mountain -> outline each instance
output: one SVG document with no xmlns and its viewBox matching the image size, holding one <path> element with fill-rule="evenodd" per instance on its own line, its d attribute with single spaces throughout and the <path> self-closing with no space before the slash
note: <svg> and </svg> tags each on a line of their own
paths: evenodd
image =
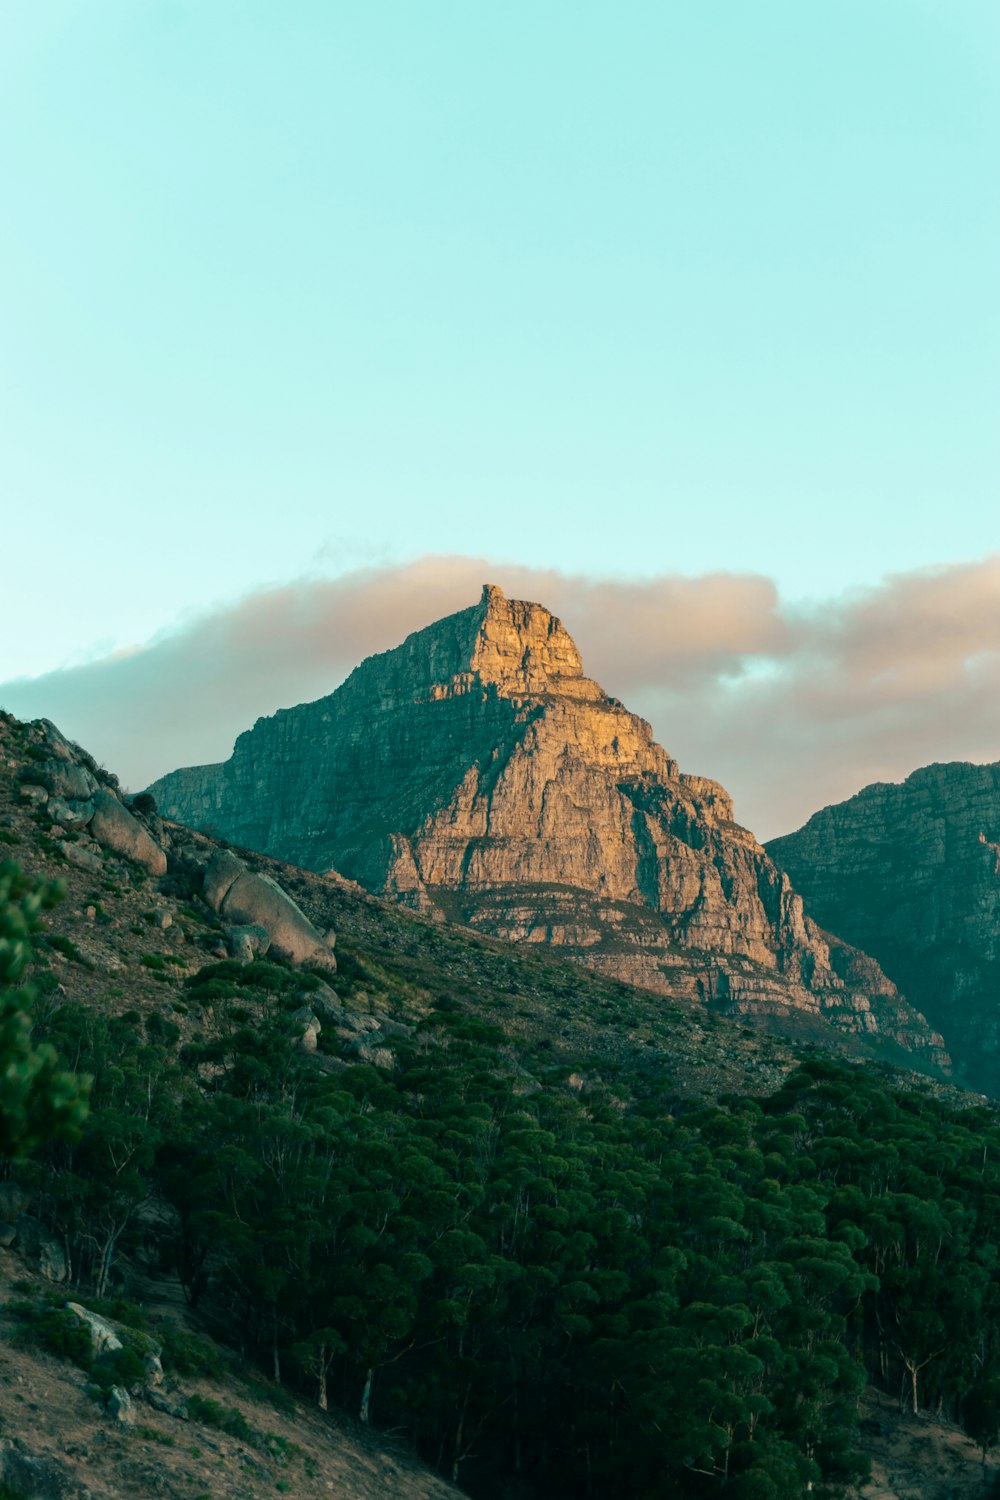
<svg viewBox="0 0 1000 1500">
<path fill-rule="evenodd" d="M 986 1430 L 1000 1327 L 985 1275 L 999 1237 L 1000 1119 L 953 1085 L 884 1067 L 879 1035 L 826 1031 L 838 1058 L 573 965 L 548 944 L 512 945 L 380 899 L 339 876 L 310 873 L 164 820 L 46 721 L 25 726 L 0 713 L 0 855 L 0 926 L 1 1126 L 42 1124 L 31 1161 L 6 1161 L 0 1195 L 0 1328 L 4 1341 L 0 1491 L 88 1500 L 165 1496 L 255 1500 L 267 1494 L 444 1497 L 456 1480 L 475 1500 L 750 1495 L 863 1495 L 864 1452 L 931 1500 L 971 1496 L 983 1482 L 969 1437 Z M 90 1113 L 79 1140 L 49 1139 L 52 1118 L 24 1108 L 24 1087 L 53 1065 L 91 1076 Z M 900 1415 L 903 1382 L 911 1408 L 939 1412 L 944 1426 Z M 95 1318 L 118 1337 L 118 1350 L 84 1334 Z"/>
<path fill-rule="evenodd" d="M 651 727 L 585 676 L 578 650 L 562 623 L 537 603 L 507 600 L 497 587 L 485 586 L 480 603 L 413 634 L 395 649 L 365 660 L 329 697 L 266 717 L 239 738 L 229 762 L 172 772 L 149 788 L 165 816 L 315 871 L 336 870 L 379 895 L 513 942 L 554 947 L 576 961 L 635 985 L 755 1018 L 778 1029 L 868 1035 L 931 1065 L 944 1063 L 943 1044 L 870 959 L 824 933 L 803 915 L 801 900 L 753 836 L 734 821 L 730 797 L 714 780 L 685 773 L 653 739 Z"/>
<path fill-rule="evenodd" d="M 812 916 L 871 954 L 947 1039 L 952 1055 L 970 1084 L 995 1096 L 1000 1092 L 1000 763 L 981 765 L 958 762 L 922 767 L 901 783 L 875 783 L 841 804 L 817 811 L 799 831 L 769 842 L 768 851 L 803 894 Z"/>
</svg>

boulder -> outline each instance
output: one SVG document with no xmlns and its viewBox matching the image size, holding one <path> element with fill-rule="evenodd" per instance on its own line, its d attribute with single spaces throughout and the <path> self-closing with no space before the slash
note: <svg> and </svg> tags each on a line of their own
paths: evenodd
<svg viewBox="0 0 1000 1500">
<path fill-rule="evenodd" d="M 77 830 L 87 826 L 92 819 L 95 809 L 92 801 L 67 802 L 62 797 L 51 797 L 47 806 L 48 815 L 57 823 L 66 828 Z"/>
<path fill-rule="evenodd" d="M 321 984 L 318 988 L 302 995 L 302 1000 L 310 1005 L 314 1013 L 321 1019 L 325 1019 L 340 1023 L 345 1013 L 344 1008 L 334 990 L 325 984 Z"/>
<path fill-rule="evenodd" d="M 318 1036 L 322 1029 L 321 1023 L 310 1006 L 306 1005 L 292 1013 L 290 1020 L 301 1030 L 298 1045 L 300 1050 L 307 1053 L 312 1053 L 317 1050 Z"/>
<path fill-rule="evenodd" d="M 33 783 L 22 783 L 18 789 L 18 793 L 21 798 L 36 807 L 45 805 L 48 801 L 49 793 L 43 786 Z"/>
<path fill-rule="evenodd" d="M 65 1252 L 61 1242 L 47 1231 L 38 1219 L 23 1213 L 18 1220 L 15 1247 L 18 1253 L 50 1281 L 61 1282 L 67 1280 L 68 1268 Z"/>
<path fill-rule="evenodd" d="M 395 1067 L 395 1057 L 393 1052 L 387 1047 L 371 1045 L 370 1040 L 358 1038 L 353 1050 L 359 1061 L 368 1063 L 375 1067 L 391 1072 Z"/>
<path fill-rule="evenodd" d="M 66 1304 L 67 1308 L 89 1331 L 91 1338 L 92 1352 L 96 1355 L 115 1352 L 123 1348 L 122 1341 L 111 1324 L 78 1303 L 71 1302 Z"/>
<path fill-rule="evenodd" d="M 96 847 L 62 840 L 58 846 L 68 863 L 88 873 L 100 874 L 103 870 L 102 861 Z"/>
<path fill-rule="evenodd" d="M 159 1354 L 151 1350 L 145 1354 L 143 1359 L 145 1378 L 145 1387 L 148 1389 L 162 1386 L 164 1382 L 164 1372 Z"/>
<path fill-rule="evenodd" d="M 187 1407 L 183 1400 L 167 1395 L 161 1390 L 148 1385 L 142 1393 L 144 1401 L 156 1410 L 180 1420 L 189 1420 L 189 1415 Z"/>
<path fill-rule="evenodd" d="M 269 950 L 271 944 L 267 930 L 259 924 L 250 924 L 231 928 L 226 935 L 230 956 L 240 963 L 248 963 L 258 956 L 263 957 Z"/>
<path fill-rule="evenodd" d="M 153 875 L 163 875 L 167 870 L 167 856 L 139 821 L 109 792 L 102 788 L 96 791 L 93 798 L 95 811 L 89 826 L 89 832 L 102 846 L 130 860 Z"/>
<path fill-rule="evenodd" d="M 219 849 L 212 857 L 205 869 L 203 891 L 205 900 L 213 911 L 219 912 L 224 899 L 232 886 L 239 877 L 247 872 L 247 866 L 239 859 L 228 851 Z"/>
<path fill-rule="evenodd" d="M 120 1425 L 125 1426 L 131 1426 L 135 1419 L 135 1414 L 132 1399 L 128 1391 L 117 1385 L 112 1387 L 106 1402 L 105 1411 L 110 1418 Z"/>
<path fill-rule="evenodd" d="M 92 1492 L 75 1478 L 71 1471 L 56 1459 L 37 1457 L 28 1452 L 19 1439 L 0 1439 L 0 1482 L 8 1488 L 9 1493 L 28 1497 L 32 1500 L 92 1500 Z"/>
<path fill-rule="evenodd" d="M 55 758 L 69 763 L 75 759 L 74 747 L 51 720 L 42 719 L 37 722 L 42 731 L 51 755 Z"/>
<path fill-rule="evenodd" d="M 386 1037 L 408 1037 L 414 1034 L 415 1026 L 393 1020 L 387 1017 L 379 1017 L 379 1028 Z"/>
<path fill-rule="evenodd" d="M 366 1033 L 381 1030 L 379 1019 L 375 1015 L 345 1012 L 341 1023 L 343 1027 L 354 1033 Z"/>
<path fill-rule="evenodd" d="M 298 963 L 309 963 L 335 970 L 336 960 L 319 932 L 287 893 L 270 878 L 252 873 L 242 861 L 227 851 L 218 851 L 206 867 L 204 878 L 205 901 L 221 916 L 237 926 L 262 927 L 276 956 Z"/>
<path fill-rule="evenodd" d="M 98 789 L 98 781 L 87 768 L 74 762 L 57 759 L 53 759 L 44 763 L 39 774 L 39 778 L 53 796 L 74 801 L 88 801 Z"/>
</svg>

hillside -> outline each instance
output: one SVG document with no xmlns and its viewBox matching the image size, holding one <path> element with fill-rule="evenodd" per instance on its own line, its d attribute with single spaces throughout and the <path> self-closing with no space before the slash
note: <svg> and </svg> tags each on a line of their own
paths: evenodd
<svg viewBox="0 0 1000 1500">
<path fill-rule="evenodd" d="M 62 877 L 66 891 L 37 935 L 35 1035 L 94 1076 L 91 1122 L 78 1145 L 55 1145 L 8 1175 L 9 1324 L 22 1346 L 9 1367 L 9 1476 L 54 1456 L 20 1415 L 20 1378 L 66 1413 L 54 1430 L 74 1484 L 88 1480 L 98 1451 L 106 1495 L 312 1492 L 313 1481 L 359 1500 L 379 1491 L 430 1496 L 441 1481 L 371 1431 L 390 1426 L 434 1467 L 482 1500 L 654 1496 L 665 1482 L 685 1495 L 793 1496 L 809 1481 L 832 1494 L 855 1493 L 866 1450 L 904 1472 L 927 1437 L 935 1446 L 941 1484 L 967 1490 L 968 1444 L 922 1414 L 932 1404 L 956 1418 L 1000 1355 L 983 1267 L 992 1243 L 1000 1126 L 987 1110 L 949 1086 L 859 1061 L 871 1040 L 839 1037 L 860 1059 L 845 1064 L 713 1014 L 401 909 L 353 886 L 241 851 L 237 875 L 213 839 L 161 820 L 141 798 L 125 808 L 109 775 L 47 725 L 0 724 L 0 837 L 30 875 Z M 187 1423 L 153 1406 L 137 1384 L 132 1424 L 112 1422 L 102 1404 L 121 1368 L 87 1360 L 89 1386 L 66 1364 L 68 1299 L 111 1315 L 127 1342 L 153 1339 L 162 1352 L 169 1404 L 187 1404 Z M 337 973 L 319 936 L 306 964 L 243 951 L 249 929 L 225 920 L 225 882 L 266 873 L 297 900 L 309 934 L 336 930 Z M 82 770 L 119 802 L 144 865 L 67 826 L 64 800 L 50 784 Z M 921 1413 L 857 1423 L 866 1372 Z M 355 1418 L 306 1413 L 318 1397 Z"/>
<path fill-rule="evenodd" d="M 872 961 L 804 918 L 800 898 L 750 833 L 735 823 L 730 798 L 716 782 L 683 772 L 652 737 L 651 727 L 585 676 L 577 648 L 562 624 L 540 605 L 508 599 L 488 585 L 479 604 L 417 632 L 396 649 L 367 660 L 329 697 L 266 718 L 239 739 L 230 762 L 171 773 L 150 788 L 164 815 L 317 872 L 333 869 L 404 905 L 524 946 L 544 946 L 610 976 L 721 1012 L 787 1028 L 800 1023 L 866 1036 L 909 1053 L 917 1066 L 948 1066 L 943 1043 Z"/>
<path fill-rule="evenodd" d="M 971 1087 L 1000 1096 L 1000 877 L 997 852 L 1000 841 L 1000 766 L 953 763 L 927 766 L 901 782 L 871 784 L 846 802 L 818 811 L 799 831 L 768 843 L 769 852 L 794 883 L 814 918 L 874 955 L 890 977 L 944 1036 L 958 1068 Z"/>
</svg>

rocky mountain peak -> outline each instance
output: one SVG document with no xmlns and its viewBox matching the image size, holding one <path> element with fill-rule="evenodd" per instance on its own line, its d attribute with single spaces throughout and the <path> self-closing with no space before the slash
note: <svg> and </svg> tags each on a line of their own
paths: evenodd
<svg viewBox="0 0 1000 1500">
<path fill-rule="evenodd" d="M 584 677 L 580 653 L 561 621 L 541 605 L 530 601 L 508 600 L 498 586 L 486 584 L 475 614 L 481 617 L 470 661 L 470 670 L 481 682 L 491 684 L 508 696 L 568 692 L 573 696 L 597 699 L 601 689 Z"/>
<path fill-rule="evenodd" d="M 684 773 L 653 737 L 651 726 L 585 676 L 579 652 L 564 625 L 539 603 L 507 599 L 498 586 L 486 584 L 478 603 L 412 634 L 396 648 L 365 660 L 329 697 L 263 719 L 239 738 L 228 763 L 173 772 L 150 788 L 164 813 L 178 820 L 315 871 L 333 870 L 428 915 L 455 920 L 509 941 L 550 945 L 607 974 L 719 1008 L 784 1018 L 797 1012 L 859 1034 L 883 1034 L 901 1045 L 936 1054 L 941 1045 L 870 961 L 827 938 L 803 917 L 801 901 L 749 831 L 737 826 L 726 790 L 708 778 Z"/>
<path fill-rule="evenodd" d="M 399 647 L 367 659 L 351 674 L 341 691 L 370 697 L 374 691 L 384 705 L 401 704 L 416 695 L 440 700 L 490 690 L 507 699 L 559 696 L 595 702 L 604 696 L 598 686 L 584 676 L 580 653 L 561 621 L 538 603 L 508 599 L 497 585 L 485 584 L 479 603 L 410 634 Z"/>
</svg>

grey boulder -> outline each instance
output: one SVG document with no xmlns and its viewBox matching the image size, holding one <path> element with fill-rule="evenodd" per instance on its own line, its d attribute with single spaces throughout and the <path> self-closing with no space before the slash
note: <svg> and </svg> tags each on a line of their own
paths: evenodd
<svg viewBox="0 0 1000 1500">
<path fill-rule="evenodd" d="M 167 868 L 167 856 L 139 821 L 109 792 L 98 788 L 93 797 L 95 810 L 88 831 L 103 847 L 130 860 L 153 875 L 163 875 Z"/>
<path fill-rule="evenodd" d="M 66 1281 L 68 1274 L 68 1267 L 64 1249 L 60 1241 L 46 1231 L 38 1219 L 23 1213 L 17 1221 L 16 1248 L 19 1254 L 49 1280 L 55 1282 Z"/>
<path fill-rule="evenodd" d="M 214 911 L 219 912 L 227 894 L 237 879 L 247 872 L 247 866 L 237 857 L 225 850 L 219 850 L 212 857 L 205 869 L 203 880 L 203 892 L 206 902 Z"/>
<path fill-rule="evenodd" d="M 296 963 L 306 963 L 335 970 L 336 961 L 324 938 L 292 899 L 269 877 L 251 873 L 245 864 L 227 851 L 218 851 L 207 865 L 204 878 L 204 893 L 207 901 L 222 917 L 236 926 L 258 926 L 266 930 L 274 955 Z"/>
<path fill-rule="evenodd" d="M 54 796 L 72 801 L 87 801 L 98 789 L 98 781 L 87 768 L 71 761 L 53 759 L 45 763 L 40 772 L 40 778 Z"/>
<path fill-rule="evenodd" d="M 78 830 L 86 826 L 92 818 L 95 810 L 92 800 L 70 803 L 59 797 L 53 797 L 48 802 L 47 811 L 53 821 L 71 830 Z"/>
<path fill-rule="evenodd" d="M 111 1389 L 107 1399 L 105 1410 L 108 1416 L 120 1425 L 129 1426 L 134 1422 L 135 1416 L 132 1399 L 128 1391 L 122 1387 L 115 1385 Z"/>
<path fill-rule="evenodd" d="M 250 924 L 231 928 L 226 935 L 230 956 L 241 963 L 249 963 L 256 957 L 263 957 L 269 950 L 271 943 L 267 930 L 259 924 Z"/>
<path fill-rule="evenodd" d="M 103 869 L 102 861 L 96 846 L 64 841 L 58 845 L 67 862 L 89 873 L 100 873 Z"/>
<path fill-rule="evenodd" d="M 92 1350 L 94 1354 L 112 1353 L 121 1350 L 123 1346 L 121 1339 L 110 1323 L 77 1302 L 67 1303 L 67 1310 L 72 1313 L 77 1320 L 87 1328 L 91 1338 Z"/>
</svg>

